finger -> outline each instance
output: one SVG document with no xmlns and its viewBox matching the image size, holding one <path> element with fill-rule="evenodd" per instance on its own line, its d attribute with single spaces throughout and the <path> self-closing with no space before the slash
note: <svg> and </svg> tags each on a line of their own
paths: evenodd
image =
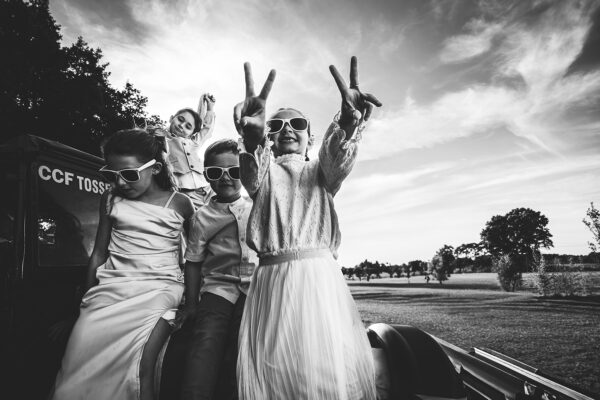
<svg viewBox="0 0 600 400">
<path fill-rule="evenodd" d="M 358 82 L 358 68 L 357 57 L 353 56 L 351 58 L 350 80 L 350 86 L 351 88 L 356 87 L 358 87 L 359 83 Z"/>
<path fill-rule="evenodd" d="M 367 93 L 363 93 L 363 96 L 365 100 L 369 102 L 374 104 L 375 106 L 380 107 L 382 106 L 382 104 L 374 95 Z"/>
<path fill-rule="evenodd" d="M 241 119 L 240 123 L 241 127 L 250 127 L 257 128 L 261 125 L 261 121 L 259 117 L 254 117 L 246 116 Z"/>
<path fill-rule="evenodd" d="M 235 105 L 233 111 L 233 115 L 234 123 L 237 125 L 239 125 L 241 117 L 241 113 L 244 102 Z"/>
<path fill-rule="evenodd" d="M 236 129 L 239 134 L 243 136 L 243 134 L 240 123 L 241 116 L 241 112 L 243 105 L 243 103 L 239 103 L 234 107 L 233 114 L 234 124 Z"/>
<path fill-rule="evenodd" d="M 244 65 L 245 78 L 246 88 L 246 97 L 254 97 L 255 93 L 254 92 L 254 85 L 251 66 L 249 62 L 245 62 Z"/>
<path fill-rule="evenodd" d="M 269 74 L 264 84 L 260 94 L 259 97 L 265 100 L 267 99 L 272 88 L 276 75 L 276 70 L 272 69 Z"/>
<path fill-rule="evenodd" d="M 367 102 L 363 113 L 364 117 L 364 121 L 368 121 L 370 117 L 373 110 L 374 106 L 372 103 Z"/>
<path fill-rule="evenodd" d="M 347 92 L 347 86 L 344 80 L 334 65 L 330 65 L 329 69 L 341 93 L 343 94 Z"/>
</svg>

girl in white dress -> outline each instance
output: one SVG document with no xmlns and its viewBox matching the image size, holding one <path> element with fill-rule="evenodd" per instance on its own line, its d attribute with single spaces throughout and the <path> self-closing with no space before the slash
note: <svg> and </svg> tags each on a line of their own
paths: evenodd
<svg viewBox="0 0 600 400">
<path fill-rule="evenodd" d="M 309 122 L 303 114 L 293 109 L 279 109 L 265 125 L 264 112 L 265 104 L 275 77 L 275 70 L 271 72 L 259 96 L 255 96 L 249 63 L 245 64 L 246 82 L 246 100 L 234 108 L 234 119 L 246 150 L 240 154 L 241 179 L 254 202 L 248 224 L 248 245 L 259 254 L 260 264 L 251 282 L 240 329 L 238 366 L 239 394 L 241 399 L 311 399 L 375 399 L 375 376 L 371 350 L 364 327 L 345 281 L 335 260 L 340 242 L 340 235 L 333 199 L 354 164 L 362 123 L 368 119 L 374 105 L 382 105 L 374 96 L 361 93 L 358 87 L 357 60 L 352 57 L 349 89 L 334 66 L 330 68 L 342 95 L 342 108 L 338 118 L 328 128 L 317 158 L 309 161 L 305 154 L 312 141 Z"/>
<path fill-rule="evenodd" d="M 189 198 L 172 190 L 173 185 L 165 165 L 164 139 L 148 134 L 145 130 L 136 129 L 118 132 L 109 138 L 102 148 L 107 165 L 100 170 L 113 185 L 113 190 L 102 193 L 99 224 L 95 243 L 88 267 L 87 291 L 82 300 L 79 317 L 71 334 L 56 382 L 53 400 L 100 399 L 146 400 L 155 398 L 154 377 L 157 358 L 171 330 L 168 321 L 172 320 L 182 297 L 184 287 L 179 261 L 180 242 L 188 219 L 193 213 L 193 207 Z"/>
</svg>

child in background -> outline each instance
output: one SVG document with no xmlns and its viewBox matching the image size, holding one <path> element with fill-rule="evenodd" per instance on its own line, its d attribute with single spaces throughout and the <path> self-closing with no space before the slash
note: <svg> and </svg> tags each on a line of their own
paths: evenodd
<svg viewBox="0 0 600 400">
<path fill-rule="evenodd" d="M 202 94 L 197 112 L 189 108 L 180 109 L 175 115 L 170 118 L 169 129 L 167 137 L 169 160 L 178 184 L 180 191 L 190 197 L 196 208 L 201 207 L 209 201 L 213 194 L 208 183 L 203 176 L 203 164 L 201 154 L 201 147 L 210 137 L 214 128 L 215 118 L 214 108 L 215 98 L 209 94 Z"/>
<path fill-rule="evenodd" d="M 154 399 L 154 375 L 157 358 L 171 331 L 169 322 L 173 320 L 184 291 L 183 278 L 179 263 L 180 241 L 188 219 L 193 215 L 193 206 L 189 198 L 173 190 L 174 185 L 166 167 L 164 138 L 154 136 L 141 129 L 118 131 L 108 138 L 102 149 L 107 165 L 100 170 L 107 180 L 113 184 L 112 190 L 104 192 L 101 198 L 99 222 L 96 239 L 88 268 L 87 291 L 82 300 L 79 317 L 71 334 L 56 382 L 53 400 Z"/>
<path fill-rule="evenodd" d="M 230 399 L 237 398 L 236 364 L 239 326 L 251 275 L 255 267 L 256 256 L 245 243 L 247 218 L 253 203 L 240 195 L 241 186 L 237 142 L 232 140 L 221 140 L 210 145 L 204 154 L 204 174 L 215 194 L 208 204 L 198 210 L 193 217 L 185 257 L 187 261 L 185 265 L 185 314 L 192 317 L 193 331 L 184 375 L 182 399 Z M 202 277 L 205 281 L 200 289 Z"/>
<path fill-rule="evenodd" d="M 317 159 L 307 161 L 306 151 L 313 141 L 309 122 L 303 114 L 293 109 L 281 109 L 265 124 L 265 104 L 275 78 L 275 70 L 271 72 L 259 96 L 255 96 L 249 63 L 245 64 L 246 82 L 246 99 L 234 108 L 234 122 L 242 137 L 245 150 L 240 153 L 241 181 L 254 202 L 248 224 L 248 245 L 257 252 L 260 260 L 249 289 L 240 329 L 238 372 L 240 399 L 300 399 L 321 400 L 344 399 L 376 399 L 375 374 L 371 350 L 365 330 L 346 283 L 335 260 L 340 242 L 340 235 L 333 199 L 355 162 L 362 123 L 368 119 L 374 105 L 382 105 L 374 96 L 359 92 L 357 60 L 353 57 L 351 63 L 351 84 L 348 88 L 334 66 L 330 68 L 342 96 L 342 107 L 338 118 L 328 127 Z M 265 137 L 265 126 L 270 137 Z"/>
</svg>

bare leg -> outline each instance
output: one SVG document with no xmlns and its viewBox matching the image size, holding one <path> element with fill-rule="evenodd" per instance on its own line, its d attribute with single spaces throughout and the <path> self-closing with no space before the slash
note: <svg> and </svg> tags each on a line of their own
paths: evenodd
<svg viewBox="0 0 600 400">
<path fill-rule="evenodd" d="M 156 397 L 154 382 L 155 367 L 158 355 L 164 344 L 168 338 L 171 332 L 171 328 L 167 322 L 164 319 L 160 318 L 152 332 L 144 348 L 141 359 L 140 366 L 140 400 L 154 400 Z"/>
</svg>

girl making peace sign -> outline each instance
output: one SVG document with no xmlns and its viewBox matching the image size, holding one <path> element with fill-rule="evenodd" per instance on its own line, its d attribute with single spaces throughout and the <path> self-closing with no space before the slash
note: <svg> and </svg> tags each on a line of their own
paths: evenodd
<svg viewBox="0 0 600 400">
<path fill-rule="evenodd" d="M 255 96 L 250 65 L 245 63 L 246 99 L 234 108 L 234 120 L 245 149 L 240 155 L 241 180 L 254 202 L 248 223 L 248 245 L 260 255 L 260 266 L 255 272 L 248 294 L 240 330 L 238 365 L 239 394 L 241 399 L 375 399 L 374 369 L 369 342 L 356 307 L 335 259 L 340 242 L 340 234 L 333 199 L 355 162 L 360 133 L 374 106 L 382 105 L 375 97 L 359 91 L 357 59 L 352 56 L 349 88 L 333 65 L 330 70 L 342 96 L 341 112 L 328 128 L 317 158 L 308 162 L 305 151 L 314 143 L 309 120 L 299 111 L 289 108 L 280 109 L 265 123 L 265 104 L 275 78 L 272 70 L 259 96 Z"/>
</svg>

